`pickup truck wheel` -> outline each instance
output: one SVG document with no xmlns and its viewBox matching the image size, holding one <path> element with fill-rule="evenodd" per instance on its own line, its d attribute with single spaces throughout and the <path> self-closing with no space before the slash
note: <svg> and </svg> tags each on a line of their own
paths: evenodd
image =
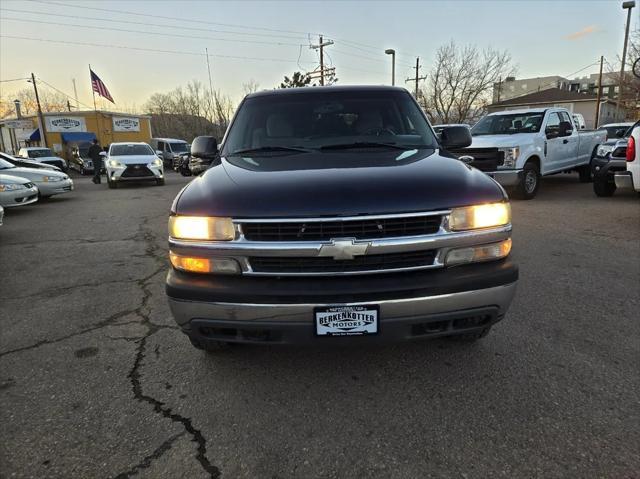
<svg viewBox="0 0 640 479">
<path fill-rule="evenodd" d="M 117 184 L 116 182 L 111 180 L 107 177 L 108 188 L 111 189 L 115 189 L 117 188 Z"/>
<path fill-rule="evenodd" d="M 454 341 L 458 342 L 467 343 L 471 343 L 475 342 L 484 337 L 488 335 L 492 327 L 487 327 L 481 330 L 471 333 L 467 333 L 451 336 L 449 338 Z"/>
<path fill-rule="evenodd" d="M 595 178 L 593 184 L 594 193 L 599 197 L 611 197 L 614 193 L 616 189 L 616 184 L 608 181 L 605 176 L 605 178 Z"/>
<path fill-rule="evenodd" d="M 163 186 L 165 183 L 165 179 L 163 178 L 161 179 L 156 179 L 156 185 L 159 186 Z"/>
<path fill-rule="evenodd" d="M 513 191 L 516 198 L 526 200 L 532 199 L 536 196 L 538 188 L 539 188 L 540 174 L 538 166 L 535 163 L 529 162 L 524 165 L 522 174 L 522 178 L 520 182 Z"/>
</svg>

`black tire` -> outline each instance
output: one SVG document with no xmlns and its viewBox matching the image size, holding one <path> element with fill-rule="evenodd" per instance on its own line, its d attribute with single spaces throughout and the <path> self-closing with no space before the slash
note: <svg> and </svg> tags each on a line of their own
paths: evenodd
<svg viewBox="0 0 640 479">
<path fill-rule="evenodd" d="M 108 188 L 111 189 L 117 189 L 118 185 L 117 186 L 117 182 L 113 181 L 111 181 L 107 176 L 107 180 Z"/>
<path fill-rule="evenodd" d="M 200 342 L 200 341 L 189 336 L 189 340 L 194 348 L 207 352 L 208 354 L 212 354 L 223 351 L 226 351 L 230 349 L 230 344 L 228 343 L 218 341 L 214 342 L 209 342 L 206 344 Z"/>
<path fill-rule="evenodd" d="M 593 181 L 593 175 L 592 164 L 593 156 L 592 159 L 589 164 L 585 165 L 582 166 L 578 168 L 579 177 L 579 181 L 582 183 L 588 183 Z"/>
<path fill-rule="evenodd" d="M 520 183 L 513 189 L 513 197 L 524 200 L 531 200 L 536 196 L 540 182 L 540 175 L 539 168 L 535 162 L 527 162 L 524 166 Z"/>
<path fill-rule="evenodd" d="M 594 193 L 599 197 L 611 197 L 614 193 L 616 189 L 616 184 L 609 181 L 605 178 L 596 177 L 594 178 L 593 187 Z"/>
<path fill-rule="evenodd" d="M 488 335 L 492 327 L 486 327 L 481 330 L 470 333 L 465 333 L 457 335 L 451 336 L 450 335 L 449 339 L 456 342 L 465 343 L 472 343 L 477 341 Z"/>
<path fill-rule="evenodd" d="M 163 178 L 161 179 L 156 179 L 156 184 L 157 186 L 161 186 L 165 185 L 165 179 Z"/>
</svg>

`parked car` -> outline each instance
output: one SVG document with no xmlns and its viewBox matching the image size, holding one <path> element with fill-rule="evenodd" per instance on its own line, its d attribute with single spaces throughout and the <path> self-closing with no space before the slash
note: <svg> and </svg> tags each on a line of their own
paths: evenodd
<svg viewBox="0 0 640 479">
<path fill-rule="evenodd" d="M 496 112 L 485 116 L 471 129 L 473 140 L 471 147 L 452 151 L 457 155 L 466 157 L 468 163 L 493 177 L 517 198 L 526 199 L 534 198 L 538 190 L 541 176 L 575 170 L 579 172 L 580 181 L 587 182 L 591 180 L 591 160 L 595 155 L 597 147 L 606 139 L 603 131 L 577 130 L 569 113 L 565 108 L 534 108 L 530 109 Z"/>
<path fill-rule="evenodd" d="M 180 139 L 166 138 L 152 138 L 150 144 L 154 150 L 158 152 L 158 154 L 163 161 L 165 167 L 173 168 L 175 164 L 180 161 L 183 157 L 188 157 L 189 155 L 190 145 L 185 141 Z"/>
<path fill-rule="evenodd" d="M 41 198 L 47 198 L 51 196 L 72 191 L 74 187 L 73 182 L 68 175 L 62 172 L 31 168 L 17 167 L 0 157 L 0 174 L 4 174 L 24 178 L 35 184 L 37 187 Z"/>
<path fill-rule="evenodd" d="M 631 134 L 631 125 L 626 128 L 627 132 L 620 135 L 620 124 L 616 124 L 613 135 L 598 147 L 592 162 L 593 178 L 593 188 L 596 195 L 602 197 L 608 197 L 613 195 L 616 189 L 615 181 L 614 177 L 616 173 L 626 170 L 626 152 L 628 136 Z"/>
<path fill-rule="evenodd" d="M 55 155 L 50 148 L 36 147 L 24 147 L 19 150 L 18 156 L 27 159 L 31 159 L 38 162 L 55 166 L 64 171 L 66 171 L 67 167 L 65 160 Z"/>
<path fill-rule="evenodd" d="M 32 160 L 14 156 L 6 153 L 0 152 L 0 158 L 5 160 L 17 167 L 22 167 L 33 168 L 43 170 L 56 171 L 61 172 L 60 168 L 55 166 L 39 162 Z"/>
<path fill-rule="evenodd" d="M 158 185 L 164 185 L 164 175 L 163 162 L 156 154 L 148 144 L 140 142 L 132 142 L 128 143 L 120 142 L 118 143 L 111 143 L 106 159 L 105 164 L 106 175 L 109 188 L 117 188 L 119 183 L 127 181 L 153 181 Z"/>
<path fill-rule="evenodd" d="M 577 129 L 581 130 L 586 129 L 586 123 L 583 115 L 579 113 L 573 113 L 572 115 L 573 121 Z"/>
<path fill-rule="evenodd" d="M 626 151 L 626 171 L 615 173 L 614 180 L 617 188 L 633 189 L 640 194 L 640 121 L 637 121 L 631 128 L 631 133 L 628 139 Z"/>
<path fill-rule="evenodd" d="M 92 174 L 94 170 L 93 162 L 88 153 L 91 144 L 90 142 L 86 142 L 80 144 L 72 150 L 69 162 L 69 168 L 77 171 L 82 175 Z"/>
<path fill-rule="evenodd" d="M 439 152 L 444 148 L 463 148 L 472 142 L 467 127 L 446 127 L 438 141 L 419 105 L 405 89 L 381 86 L 363 87 L 336 86 L 277 90 L 250 94 L 243 100 L 220 148 L 220 160 L 182 190 L 174 201 L 169 220 L 170 270 L 165 285 L 174 318 L 195 347 L 211 351 L 224 342 L 357 344 L 447 336 L 474 341 L 488 333 L 493 324 L 504 317 L 516 289 L 518 270 L 509 257 L 512 230 L 509 201 L 503 189 L 487 175 Z M 192 144 L 192 156 L 216 155 L 216 141 L 197 141 Z"/>
<path fill-rule="evenodd" d="M 620 123 L 614 123 L 603 125 L 601 125 L 598 129 L 606 132 L 605 142 L 616 139 L 625 137 L 625 134 L 633 124 L 633 122 L 624 122 Z"/>
<path fill-rule="evenodd" d="M 5 208 L 22 206 L 34 203 L 38 201 L 38 189 L 36 185 L 25 178 L 10 175 L 0 174 L 0 205 Z"/>
<path fill-rule="evenodd" d="M 0 226 L 4 225 L 3 224 L 4 212 L 4 210 L 3 206 L 0 205 Z"/>
</svg>

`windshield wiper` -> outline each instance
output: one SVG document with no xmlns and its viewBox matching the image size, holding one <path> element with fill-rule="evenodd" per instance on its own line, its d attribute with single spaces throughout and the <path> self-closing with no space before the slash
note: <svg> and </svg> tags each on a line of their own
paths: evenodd
<svg viewBox="0 0 640 479">
<path fill-rule="evenodd" d="M 345 143 L 325 145 L 320 147 L 321 150 L 337 150 L 341 149 L 364 148 L 392 148 L 396 149 L 407 150 L 421 147 L 422 145 L 407 146 L 399 145 L 395 143 L 371 142 L 353 142 L 351 143 Z"/>
<path fill-rule="evenodd" d="M 296 152 L 305 153 L 311 151 L 300 147 L 273 146 L 264 146 L 262 147 L 252 148 L 234 151 L 228 155 L 232 156 L 252 153 L 269 152 Z"/>
</svg>

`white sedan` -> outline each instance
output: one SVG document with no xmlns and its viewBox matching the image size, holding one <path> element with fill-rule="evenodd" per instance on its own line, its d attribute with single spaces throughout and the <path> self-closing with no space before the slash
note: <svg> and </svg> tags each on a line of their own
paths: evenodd
<svg viewBox="0 0 640 479">
<path fill-rule="evenodd" d="M 0 206 L 6 208 L 27 205 L 38 201 L 38 189 L 36 185 L 25 178 L 9 175 L 0 174 Z"/>
<path fill-rule="evenodd" d="M 41 198 L 46 198 L 55 195 L 72 191 L 74 187 L 73 181 L 66 174 L 59 171 L 53 171 L 35 168 L 17 167 L 0 157 L 0 174 L 24 178 L 37 186 Z"/>
<path fill-rule="evenodd" d="M 107 178 L 109 188 L 116 188 L 119 183 L 127 181 L 153 181 L 158 185 L 163 185 L 165 181 L 164 179 L 163 162 L 148 144 L 140 142 L 133 143 L 111 143 L 105 163 L 105 167 Z"/>
</svg>

